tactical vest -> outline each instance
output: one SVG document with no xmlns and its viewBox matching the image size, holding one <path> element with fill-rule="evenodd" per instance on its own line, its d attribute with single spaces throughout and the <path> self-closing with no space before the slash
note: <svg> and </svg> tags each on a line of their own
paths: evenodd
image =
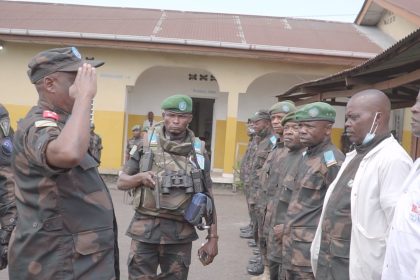
<svg viewBox="0 0 420 280">
<path fill-rule="evenodd" d="M 144 143 L 142 155 L 140 161 L 140 173 L 149 170 L 156 172 L 156 186 L 157 190 L 153 190 L 147 187 L 141 187 L 136 189 L 134 195 L 133 205 L 136 210 L 143 214 L 173 219 L 182 221 L 184 212 L 191 200 L 193 194 L 199 192 L 203 192 L 204 176 L 203 172 L 205 159 L 204 158 L 205 145 L 200 139 L 196 138 L 191 130 L 187 130 L 189 142 L 185 142 L 180 145 L 191 143 L 191 150 L 183 155 L 178 155 L 172 152 L 170 154 L 162 145 L 164 142 L 162 128 L 160 123 L 150 129 Z M 146 162 L 151 161 L 151 164 Z"/>
</svg>

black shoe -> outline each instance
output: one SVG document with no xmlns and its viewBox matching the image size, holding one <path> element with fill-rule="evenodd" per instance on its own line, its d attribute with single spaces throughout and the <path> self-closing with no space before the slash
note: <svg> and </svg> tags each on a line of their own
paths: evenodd
<svg viewBox="0 0 420 280">
<path fill-rule="evenodd" d="M 261 261 L 261 263 L 252 264 L 248 265 L 247 270 L 250 275 L 260 275 L 264 273 L 264 266 Z"/>
<path fill-rule="evenodd" d="M 248 246 L 252 248 L 255 247 L 257 247 L 257 245 L 255 241 L 256 240 L 249 240 L 248 242 Z"/>
<path fill-rule="evenodd" d="M 254 255 L 260 255 L 261 253 L 259 248 L 254 248 L 252 252 L 253 252 Z"/>
<path fill-rule="evenodd" d="M 261 263 L 262 261 L 262 257 L 261 255 L 257 255 L 252 257 L 249 259 L 249 264 Z"/>
<path fill-rule="evenodd" d="M 248 225 L 241 227 L 240 228 L 241 231 L 249 230 L 253 228 L 252 227 L 249 223 Z"/>
<path fill-rule="evenodd" d="M 240 232 L 244 232 L 253 231 L 253 229 L 254 228 L 250 227 L 246 229 L 241 229 Z"/>
<path fill-rule="evenodd" d="M 240 235 L 241 238 L 249 239 L 253 239 L 254 238 L 254 234 L 250 231 L 248 232 L 241 232 Z"/>
</svg>

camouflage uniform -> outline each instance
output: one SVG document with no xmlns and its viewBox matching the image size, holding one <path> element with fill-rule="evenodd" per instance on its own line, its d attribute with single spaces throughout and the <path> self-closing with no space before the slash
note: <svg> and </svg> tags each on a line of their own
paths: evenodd
<svg viewBox="0 0 420 280">
<path fill-rule="evenodd" d="M 132 238 L 131 247 L 128 260 L 129 279 L 187 279 L 191 256 L 192 241 L 198 239 L 195 228 L 183 218 L 183 208 L 190 202 L 191 194 L 180 188 L 171 188 L 169 194 L 160 194 L 161 205 L 159 209 L 154 205 L 149 208 L 140 204 L 136 211 L 127 231 L 127 235 Z M 123 168 L 123 172 L 129 175 L 139 174 L 142 159 L 147 151 L 149 144 L 154 142 L 157 147 L 152 151 L 154 155 L 152 171 L 157 172 L 157 187 L 162 191 L 162 176 L 168 171 L 182 170 L 179 167 L 186 167 L 188 177 L 191 166 L 189 158 L 194 154 L 195 146 L 185 144 L 200 142 L 205 159 L 205 170 L 204 170 L 206 185 L 211 188 L 209 161 L 204 148 L 205 144 L 193 135 L 193 131 L 187 130 L 188 135 L 183 143 L 175 143 L 165 137 L 162 126 L 158 125 L 149 130 L 148 140 L 133 153 Z M 169 210 L 163 204 L 177 197 L 190 197 L 186 201 L 180 202 L 180 208 Z M 142 192 L 142 197 L 151 192 L 149 188 L 139 188 Z M 162 273 L 156 276 L 156 272 L 159 265 Z M 152 135 L 156 135 L 156 140 L 153 140 Z M 183 146 L 182 150 L 175 150 Z M 157 203 L 153 197 L 153 204 Z M 145 201 L 144 205 L 149 204 Z"/>
<path fill-rule="evenodd" d="M 1 226 L 0 233 L 0 269 L 4 269 L 7 265 L 7 253 L 9 241 L 12 231 L 14 228 L 16 223 L 17 215 L 14 191 L 15 193 L 15 184 L 11 167 L 11 157 L 13 148 L 12 143 L 14 131 L 10 126 L 10 121 L 7 110 L 0 103 L 0 144 L 1 148 L 0 153 L 0 222 Z"/>
<path fill-rule="evenodd" d="M 97 160 L 100 162 L 101 156 L 101 152 L 103 148 L 102 144 L 102 140 L 100 136 L 97 134 L 93 132 L 94 133 L 91 133 L 89 148 L 89 151 L 92 156 Z"/>
<path fill-rule="evenodd" d="M 330 183 L 334 180 L 343 161 L 344 155 L 327 139 L 319 144 L 308 149 L 298 166 L 296 182 L 287 211 L 283 238 L 281 279 L 314 279 L 311 267 L 310 258 L 310 247 L 314 237 L 321 213 L 325 194 Z"/>
<path fill-rule="evenodd" d="M 257 146 L 257 142 L 259 138 L 258 136 L 253 136 L 251 141 L 249 142 L 247 150 L 245 155 L 242 161 L 241 170 L 241 179 L 243 182 L 244 187 L 244 191 L 248 205 L 248 209 L 251 209 L 249 208 L 250 184 L 250 176 L 252 160 L 253 160 Z"/>
<path fill-rule="evenodd" d="M 298 164 L 301 159 L 304 148 L 292 151 L 284 147 L 281 153 L 276 158 L 277 163 L 276 168 L 277 180 L 274 194 L 270 193 L 269 197 L 271 197 L 267 205 L 266 217 L 264 223 L 264 232 L 267 236 L 267 257 L 269 261 L 271 279 L 277 279 L 281 265 L 282 253 L 282 237 L 274 235 L 273 227 L 277 225 L 284 226 L 285 220 L 285 216 L 290 200 L 292 191 L 294 187 Z"/>
<path fill-rule="evenodd" d="M 257 197 L 258 218 L 258 229 L 259 245 L 262 255 L 266 257 L 267 253 L 266 248 L 266 240 L 268 231 L 265 225 L 266 223 L 271 217 L 270 212 L 267 217 L 267 209 L 272 207 L 268 205 L 269 198 L 273 196 L 276 190 L 279 172 L 279 166 L 281 159 L 281 155 L 283 154 L 288 150 L 284 148 L 283 144 L 278 137 L 272 148 L 272 150 L 269 154 L 261 170 L 260 175 L 260 187 L 257 191 Z M 274 141 L 273 137 L 271 140 Z"/>
<path fill-rule="evenodd" d="M 269 154 L 272 150 L 277 140 L 275 136 L 270 132 L 265 135 L 260 135 L 260 140 L 256 148 L 255 154 L 253 158 L 251 166 L 250 181 L 250 199 L 251 217 L 253 220 L 253 227 L 255 240 L 260 247 L 260 249 L 265 248 L 265 241 L 263 237 L 258 235 L 259 228 L 262 227 L 263 219 L 263 215 L 262 213 L 265 208 L 264 192 L 260 190 L 262 186 L 261 184 L 260 177 L 263 170 L 263 166 L 267 159 Z M 264 254 L 263 250 L 262 252 L 263 256 Z"/>
<path fill-rule="evenodd" d="M 20 121 L 14 140 L 14 152 L 12 158 L 12 164 L 16 182 L 16 200 L 19 217 L 10 247 L 9 256 L 9 273 L 10 279 L 90 279 L 119 279 L 117 231 L 111 196 L 97 169 L 98 163 L 87 153 L 78 166 L 69 169 L 57 168 L 48 165 L 46 157 L 46 150 L 48 143 L 58 137 L 70 115 L 60 111 L 52 112 L 53 106 L 40 101 L 38 106 L 33 107 L 24 119 Z M 48 113 L 51 117 L 43 117 L 43 113 Z"/>
<path fill-rule="evenodd" d="M 324 280 L 333 279 L 349 279 L 349 266 L 350 244 L 352 223 L 351 216 L 351 197 L 352 183 L 360 164 L 367 153 L 379 144 L 379 143 L 390 135 L 375 138 L 372 142 L 365 146 L 356 147 L 357 153 L 355 157 L 351 160 L 343 171 L 341 171 L 341 176 L 335 181 L 335 186 L 330 195 L 327 203 L 325 207 L 321 224 L 322 231 L 320 247 L 316 272 L 316 279 Z"/>
</svg>

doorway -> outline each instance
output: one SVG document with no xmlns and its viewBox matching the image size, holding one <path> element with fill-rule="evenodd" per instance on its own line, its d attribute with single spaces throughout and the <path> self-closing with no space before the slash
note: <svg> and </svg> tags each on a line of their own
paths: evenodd
<svg viewBox="0 0 420 280">
<path fill-rule="evenodd" d="M 209 158 L 211 158 L 212 134 L 213 118 L 213 114 L 215 99 L 201 98 L 196 98 L 192 97 L 193 103 L 193 117 L 192 121 L 189 126 L 196 136 L 198 137 L 206 143 L 206 149 L 209 154 Z"/>
</svg>

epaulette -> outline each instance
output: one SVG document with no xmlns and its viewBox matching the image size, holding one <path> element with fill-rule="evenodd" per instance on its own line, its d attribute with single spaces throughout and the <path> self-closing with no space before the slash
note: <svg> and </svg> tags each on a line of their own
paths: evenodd
<svg viewBox="0 0 420 280">
<path fill-rule="evenodd" d="M 337 164 L 337 162 L 334 155 L 333 151 L 329 150 L 329 151 L 324 152 L 324 159 L 327 167 L 333 166 L 333 165 Z"/>
</svg>

